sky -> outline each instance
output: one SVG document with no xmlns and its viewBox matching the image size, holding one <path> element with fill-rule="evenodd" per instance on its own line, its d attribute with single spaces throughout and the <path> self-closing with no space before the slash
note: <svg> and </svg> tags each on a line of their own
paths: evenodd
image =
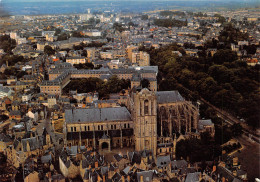
<svg viewBox="0 0 260 182">
<path fill-rule="evenodd" d="M 51 2 L 55 2 L 53 1 L 59 2 L 63 2 L 67 1 L 71 2 L 76 1 L 95 1 L 93 0 L 0 0 L 1 3 L 1 1 L 4 2 L 44 2 L 42 1 L 49 2 L 47 1 Z M 228 1 L 248 2 L 257 1 L 259 0 L 229 0 Z M 110 1 L 152 1 L 150 0 L 107 0 Z M 165 1 L 188 1 L 186 0 L 162 0 Z M 225 0 L 210 0 L 213 1 L 217 1 L 221 2 L 222 1 L 222 2 L 226 1 L 228 0 Z M 190 1 L 209 1 L 207 0 L 187 0 Z M 154 1 L 161 1 L 159 0 L 151 0 Z M 101 1 L 101 0 L 97 0 L 99 1 Z M 96 1 L 98 1 L 96 0 L 94 0 Z"/>
</svg>

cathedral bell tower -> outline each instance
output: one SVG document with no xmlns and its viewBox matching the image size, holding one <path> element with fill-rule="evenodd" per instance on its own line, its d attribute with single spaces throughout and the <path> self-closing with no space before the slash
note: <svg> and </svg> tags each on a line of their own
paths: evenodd
<svg viewBox="0 0 260 182">
<path fill-rule="evenodd" d="M 156 156 L 157 144 L 157 104 L 155 92 L 149 91 L 149 90 L 145 88 L 140 91 L 141 92 L 136 92 L 134 95 L 134 111 L 133 115 L 134 121 L 134 126 L 135 146 L 135 150 L 137 151 L 150 150 L 152 151 L 154 156 Z"/>
</svg>

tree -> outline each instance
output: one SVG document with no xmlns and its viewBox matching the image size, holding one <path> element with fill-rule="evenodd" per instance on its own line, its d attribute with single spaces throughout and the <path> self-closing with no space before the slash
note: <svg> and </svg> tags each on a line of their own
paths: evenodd
<svg viewBox="0 0 260 182">
<path fill-rule="evenodd" d="M 148 20 L 148 15 L 142 15 L 141 18 L 141 20 Z"/>
<path fill-rule="evenodd" d="M 73 31 L 72 33 L 72 37 L 83 37 L 85 36 L 80 33 L 82 32 L 77 31 Z"/>
<path fill-rule="evenodd" d="M 238 123 L 236 123 L 231 126 L 231 131 L 233 135 L 233 136 L 237 137 L 242 135 L 242 126 Z"/>
<path fill-rule="evenodd" d="M 144 78 L 144 79 L 141 80 L 141 84 L 142 88 L 149 88 L 150 84 L 149 80 Z"/>
<path fill-rule="evenodd" d="M 53 48 L 51 46 L 47 45 L 44 47 L 44 53 L 50 55 L 51 55 L 55 54 L 55 50 L 53 50 Z"/>
<path fill-rule="evenodd" d="M 121 32 L 125 30 L 125 28 L 123 28 L 122 24 L 117 22 L 116 21 L 113 25 L 113 29 L 115 29 L 117 31 Z"/>
<path fill-rule="evenodd" d="M 219 50 L 214 54 L 213 58 L 213 62 L 216 64 L 223 64 L 225 62 L 233 62 L 237 60 L 238 58 L 236 52 L 233 51 L 229 49 L 222 49 L 220 50 Z"/>
<path fill-rule="evenodd" d="M 91 63 L 86 63 L 82 64 L 75 64 L 74 67 L 78 69 L 93 69 L 94 67 L 95 66 Z"/>
<path fill-rule="evenodd" d="M 3 49 L 6 53 L 11 54 L 12 54 L 12 48 L 13 50 L 16 46 L 16 42 L 13 38 L 12 40 L 9 35 L 4 35 L 0 36 L 0 49 Z"/>
<path fill-rule="evenodd" d="M 64 32 L 60 34 L 57 38 L 58 41 L 67 40 L 68 40 L 70 36 L 68 36 L 70 35 Z"/>
<path fill-rule="evenodd" d="M 235 43 L 239 41 L 249 40 L 247 39 L 249 39 L 249 35 L 246 33 L 241 32 L 240 30 L 234 27 L 232 23 L 229 23 L 225 25 L 223 30 L 220 33 L 219 37 L 218 37 L 220 42 L 231 43 Z"/>
<path fill-rule="evenodd" d="M 61 33 L 61 29 L 60 28 L 56 28 L 54 36 L 55 35 L 56 36 L 60 34 Z"/>
<path fill-rule="evenodd" d="M 129 28 L 131 26 L 135 26 L 135 25 L 131 20 L 128 24 Z"/>
</svg>

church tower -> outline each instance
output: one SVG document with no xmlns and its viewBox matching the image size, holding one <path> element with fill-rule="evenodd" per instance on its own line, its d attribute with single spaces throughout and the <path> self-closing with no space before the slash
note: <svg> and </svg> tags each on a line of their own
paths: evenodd
<svg viewBox="0 0 260 182">
<path fill-rule="evenodd" d="M 134 107 L 132 112 L 134 121 L 134 128 L 135 146 L 135 150 L 137 151 L 150 150 L 152 151 L 154 156 L 156 156 L 157 144 L 157 105 L 155 92 L 149 91 L 149 90 L 145 88 L 140 91 L 141 92 L 136 92 L 134 95 Z"/>
</svg>

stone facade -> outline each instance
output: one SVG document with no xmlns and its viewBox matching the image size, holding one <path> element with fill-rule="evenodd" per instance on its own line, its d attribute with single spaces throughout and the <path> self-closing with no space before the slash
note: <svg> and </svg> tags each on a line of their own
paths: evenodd
<svg viewBox="0 0 260 182">
<path fill-rule="evenodd" d="M 65 112 L 64 137 L 68 146 L 75 145 L 81 146 L 83 145 L 101 150 L 105 149 L 111 150 L 111 149 L 127 147 L 134 147 L 136 151 L 151 151 L 155 155 L 169 155 L 174 156 L 174 147 L 176 144 L 176 133 L 188 135 L 192 135 L 193 131 L 197 131 L 198 126 L 198 109 L 191 103 L 184 100 L 178 91 L 161 91 L 159 92 L 151 91 L 145 88 L 139 91 L 133 91 L 128 95 L 127 108 L 123 107 L 115 108 L 102 108 L 82 109 L 68 110 Z"/>
</svg>

